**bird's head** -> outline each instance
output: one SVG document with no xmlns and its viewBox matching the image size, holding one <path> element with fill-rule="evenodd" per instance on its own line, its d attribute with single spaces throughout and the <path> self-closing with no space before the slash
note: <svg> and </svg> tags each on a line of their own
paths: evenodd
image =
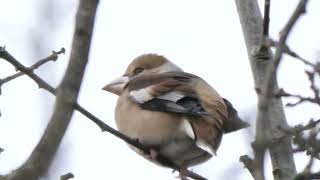
<svg viewBox="0 0 320 180">
<path fill-rule="evenodd" d="M 166 72 L 175 71 L 182 71 L 182 69 L 164 57 L 156 54 L 145 54 L 135 58 L 129 65 L 126 70 L 123 76 L 120 77 L 112 81 L 103 87 L 103 90 L 119 95 L 123 92 L 125 87 L 128 82 L 138 76 L 152 74 L 158 74 Z"/>
</svg>

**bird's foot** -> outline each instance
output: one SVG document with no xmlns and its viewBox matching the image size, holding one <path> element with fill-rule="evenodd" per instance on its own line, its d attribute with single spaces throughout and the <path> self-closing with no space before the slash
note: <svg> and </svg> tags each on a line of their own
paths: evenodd
<svg viewBox="0 0 320 180">
<path fill-rule="evenodd" d="M 149 155 L 147 155 L 147 158 L 153 161 L 156 161 L 157 160 L 158 152 L 154 149 L 150 148 L 149 153 Z"/>
<path fill-rule="evenodd" d="M 179 170 L 179 176 L 175 177 L 178 178 L 180 178 L 182 180 L 189 180 L 190 172 L 192 172 L 188 170 L 187 167 L 181 167 Z"/>
</svg>

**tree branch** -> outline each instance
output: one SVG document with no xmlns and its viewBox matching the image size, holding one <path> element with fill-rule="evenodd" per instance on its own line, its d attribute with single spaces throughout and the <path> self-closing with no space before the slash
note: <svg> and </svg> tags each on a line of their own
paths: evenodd
<svg viewBox="0 0 320 180">
<path fill-rule="evenodd" d="M 247 155 L 242 155 L 244 156 L 241 156 L 239 160 L 240 160 L 248 170 L 253 178 L 255 179 L 259 179 L 261 177 L 259 176 L 261 175 L 257 174 L 258 170 L 256 167 L 258 166 L 255 165 L 255 161 L 252 159 Z"/>
<path fill-rule="evenodd" d="M 315 158 L 320 159 L 320 148 L 319 141 L 317 137 L 320 131 L 319 129 L 314 128 L 316 125 L 320 120 L 320 119 L 317 121 L 310 121 L 306 126 L 302 126 L 298 128 L 293 128 L 293 133 L 289 131 L 289 133 L 293 134 L 295 138 L 295 142 L 298 146 L 298 150 L 300 150 L 296 152 L 306 151 L 307 155 L 311 156 L 310 157 L 309 162 L 305 167 L 303 171 L 297 174 L 294 180 L 303 180 L 316 179 L 320 179 L 320 170 L 317 171 L 319 172 L 312 172 L 312 168 L 314 163 Z M 305 138 L 302 137 L 302 131 L 306 130 L 310 130 L 311 128 L 311 131 L 309 131 L 309 137 Z"/>
<path fill-rule="evenodd" d="M 67 180 L 75 177 L 74 176 L 71 172 L 68 173 L 60 176 L 60 180 Z"/>
<path fill-rule="evenodd" d="M 4 49 L 6 48 L 0 47 L 0 57 L 4 59 L 11 64 L 18 70 L 23 73 L 26 74 L 38 84 L 39 88 L 42 88 L 48 90 L 50 93 L 55 94 L 55 88 L 54 88 L 35 74 L 34 74 L 32 70 L 28 68 L 23 65 L 18 61 L 9 53 Z"/>
<path fill-rule="evenodd" d="M 316 67 L 316 64 L 314 64 L 307 60 L 302 57 L 298 54 L 292 50 L 291 49 L 288 45 L 286 45 L 285 43 L 283 52 L 289 55 L 294 58 L 299 60 L 304 63 L 304 64 L 312 67 Z M 266 38 L 265 45 L 268 47 L 272 47 L 270 46 L 276 47 L 278 46 L 278 42 L 275 41 L 269 38 L 267 40 Z"/>
<path fill-rule="evenodd" d="M 275 95 L 275 97 L 279 98 L 280 97 L 289 97 L 298 99 L 296 102 L 292 103 L 287 103 L 286 106 L 291 107 L 298 105 L 304 102 L 309 102 L 318 105 L 320 105 L 320 90 L 318 86 L 317 88 L 316 81 L 316 77 L 315 77 L 319 70 L 318 69 L 319 64 L 317 63 L 318 64 L 313 64 L 311 65 L 313 69 L 314 70 L 306 71 L 305 72 L 310 82 L 310 88 L 313 94 L 313 97 L 306 97 L 299 94 L 293 94 L 289 93 L 282 89 L 279 90 Z M 309 65 L 310 67 L 310 64 L 306 64 Z"/>
<path fill-rule="evenodd" d="M 316 127 L 319 123 L 320 125 L 320 119 L 316 120 L 311 119 L 308 124 L 304 125 L 296 125 L 296 126 L 292 128 L 282 129 L 280 126 L 279 128 L 287 133 L 287 134 L 294 135 L 301 133 L 302 131 L 309 130 Z"/>
<path fill-rule="evenodd" d="M 66 53 L 64 48 L 61 48 L 59 52 L 52 51 L 52 54 L 47 57 L 42 59 L 38 61 L 33 65 L 27 68 L 28 69 L 31 71 L 33 71 L 41 66 L 46 63 L 52 61 L 56 61 L 58 59 L 58 55 Z M 1 89 L 2 85 L 3 85 L 8 82 L 23 75 L 24 75 L 24 73 L 20 71 L 12 75 L 6 77 L 2 79 L 0 79 L 0 96 L 1 94 Z M 0 53 L 5 53 L 4 49 L 2 46 L 0 50 L 1 51 Z"/>
<path fill-rule="evenodd" d="M 245 40 L 256 88 L 259 89 L 258 98 L 258 110 L 255 141 L 253 144 L 260 148 L 254 148 L 255 152 L 255 156 L 254 160 L 259 167 L 257 169 L 261 172 L 258 179 L 264 179 L 263 170 L 264 166 L 263 165 L 263 158 L 266 148 L 269 148 L 272 162 L 274 179 L 281 180 L 293 179 L 296 173 L 295 165 L 293 159 L 292 149 L 291 145 L 290 138 L 283 138 L 275 143 L 270 144 L 274 139 L 278 139 L 285 136 L 277 127 L 288 127 L 285 116 L 281 100 L 274 98 L 274 93 L 278 88 L 276 73 L 285 46 L 285 42 L 294 24 L 304 11 L 306 1 L 301 0 L 297 8 L 280 34 L 280 39 L 276 48 L 276 52 L 273 59 L 270 49 L 264 45 L 264 38 L 260 38 L 265 34 L 263 31 L 263 23 L 257 2 L 256 0 L 235 0 Z"/>
<path fill-rule="evenodd" d="M 78 10 L 76 19 L 76 23 L 71 54 L 69 64 L 65 75 L 57 90 L 53 88 L 47 83 L 43 83 L 43 88 L 47 89 L 52 93 L 56 93 L 56 102 L 54 111 L 49 123 L 40 141 L 37 145 L 28 159 L 22 166 L 6 176 L 6 179 L 14 180 L 33 179 L 37 179 L 46 172 L 57 150 L 71 119 L 74 109 L 74 104 L 76 101 L 82 80 L 84 72 L 88 59 L 93 28 L 96 10 L 98 2 L 97 0 L 81 0 Z M 6 55 L 9 62 L 15 66 L 22 72 L 27 72 L 31 78 L 38 82 L 45 82 L 33 73 L 31 69 L 25 68 L 20 62 L 11 60 L 15 59 L 8 53 L 2 50 L 1 55 Z"/>
<path fill-rule="evenodd" d="M 265 0 L 264 8 L 264 12 L 263 27 L 263 34 L 264 38 L 268 38 L 269 34 L 269 30 L 270 14 L 270 10 L 271 0 Z"/>
</svg>

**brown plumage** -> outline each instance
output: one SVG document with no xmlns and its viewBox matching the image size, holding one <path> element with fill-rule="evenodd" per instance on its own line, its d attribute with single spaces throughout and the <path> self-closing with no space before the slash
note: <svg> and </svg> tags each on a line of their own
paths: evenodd
<svg viewBox="0 0 320 180">
<path fill-rule="evenodd" d="M 162 56 L 150 54 L 140 56 L 133 60 L 122 77 L 105 86 L 103 89 L 118 95 L 119 97 L 115 112 L 116 123 L 119 131 L 133 138 L 139 139 L 140 142 L 151 147 L 177 164 L 186 167 L 204 162 L 216 153 L 221 141 L 223 133 L 232 132 L 248 126 L 248 124 L 244 122 L 238 117 L 237 112 L 232 106 L 230 102 L 220 96 L 209 84 L 199 77 L 195 75 L 183 72 L 180 68 Z"/>
</svg>

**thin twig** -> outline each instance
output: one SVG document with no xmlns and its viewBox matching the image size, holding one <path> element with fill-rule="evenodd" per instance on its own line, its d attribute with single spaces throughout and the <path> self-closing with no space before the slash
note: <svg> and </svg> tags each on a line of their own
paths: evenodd
<svg viewBox="0 0 320 180">
<path fill-rule="evenodd" d="M 29 67 L 27 68 L 31 71 L 33 71 L 46 63 L 52 61 L 56 61 L 58 59 L 58 55 L 66 53 L 64 48 L 61 48 L 58 52 L 52 51 L 52 54 L 47 57 L 40 60 L 36 62 L 36 63 Z M 3 85 L 8 82 L 14 79 L 23 75 L 25 74 L 20 71 L 12 75 L 6 77 L 2 79 L 0 79 L 0 95 L 1 93 L 1 89 L 2 85 Z M 4 49 L 3 47 L 1 50 L 1 52 L 3 48 Z"/>
<path fill-rule="evenodd" d="M 263 27 L 263 37 L 266 38 L 269 36 L 269 30 L 270 14 L 270 8 L 271 0 L 265 0 L 264 9 Z"/>
<path fill-rule="evenodd" d="M 294 12 L 287 23 L 283 29 L 280 33 L 279 43 L 277 44 L 274 59 L 274 61 L 269 68 L 268 76 L 267 77 L 266 82 L 263 89 L 265 91 L 262 95 L 263 103 L 261 104 L 262 108 L 266 107 L 269 103 L 272 98 L 273 94 L 272 94 L 274 86 L 274 80 L 276 76 L 276 72 L 280 63 L 282 56 L 283 53 L 285 49 L 285 43 L 288 37 L 288 36 L 292 29 L 294 25 L 297 21 L 301 15 L 305 13 L 306 4 L 309 0 L 300 0 L 300 1 Z"/>
<path fill-rule="evenodd" d="M 243 163 L 244 165 L 248 170 L 253 178 L 254 179 L 258 179 L 258 177 L 256 173 L 257 173 L 257 169 L 254 163 L 254 160 L 247 155 L 244 155 L 240 157 L 239 161 Z"/>
<path fill-rule="evenodd" d="M 74 176 L 71 172 L 68 173 L 60 176 L 60 180 L 67 180 L 75 177 Z"/>
<path fill-rule="evenodd" d="M 291 107 L 296 106 L 304 102 L 309 102 L 315 104 L 320 105 L 320 103 L 319 88 L 316 86 L 315 81 L 315 76 L 316 72 L 315 70 L 313 71 L 305 71 L 307 75 L 310 82 L 310 88 L 312 91 L 314 96 L 312 97 L 305 97 L 299 94 L 293 94 L 289 93 L 282 89 L 279 90 L 275 95 L 275 97 L 290 97 L 298 99 L 299 100 L 293 103 L 288 103 L 285 105 Z"/>
<path fill-rule="evenodd" d="M 35 69 L 44 64 L 47 62 L 52 61 L 56 61 L 58 59 L 58 55 L 63 54 L 65 54 L 65 48 L 61 48 L 60 50 L 56 52 L 57 51 L 52 51 L 52 54 L 45 58 L 40 60 L 32 66 L 31 65 L 30 69 Z"/>
<path fill-rule="evenodd" d="M 319 94 L 320 89 L 316 86 L 315 81 L 315 75 L 317 70 L 315 68 L 313 72 L 311 71 L 305 71 L 305 72 L 307 75 L 310 82 L 310 87 L 314 95 L 314 99 L 316 103 L 317 102 L 320 106 L 320 98 Z"/>
<path fill-rule="evenodd" d="M 308 163 L 305 167 L 303 171 L 297 174 L 295 178 L 293 179 L 296 180 L 307 180 L 316 179 L 320 179 L 320 171 L 318 172 L 313 173 L 312 174 L 311 169 L 314 163 L 314 157 L 315 156 L 311 155 Z"/>
<path fill-rule="evenodd" d="M 312 174 L 311 169 L 313 165 L 314 159 L 315 158 L 320 159 L 320 148 L 319 141 L 317 138 L 318 134 L 319 136 L 320 129 L 316 126 L 320 123 L 320 119 L 316 120 L 311 119 L 308 124 L 304 125 L 300 124 L 295 126 L 296 127 L 288 128 L 283 128 L 279 127 L 279 129 L 286 133 L 288 135 L 293 137 L 293 143 L 297 145 L 297 146 L 298 147 L 293 150 L 294 153 L 299 152 L 306 152 L 306 155 L 310 156 L 309 163 L 305 166 L 304 170 L 296 175 L 294 179 L 297 180 L 304 180 L 315 179 L 320 178 L 320 171 Z M 305 131 L 309 132 L 308 136 L 305 135 Z"/>
<path fill-rule="evenodd" d="M 316 120 L 312 119 L 311 118 L 307 125 L 302 125 L 300 124 L 290 128 L 285 128 L 279 127 L 280 129 L 286 133 L 291 135 L 295 135 L 301 133 L 302 131 L 309 130 L 315 127 L 319 124 L 320 124 L 320 119 Z"/>
<path fill-rule="evenodd" d="M 74 108 L 85 116 L 90 120 L 96 124 L 102 131 L 106 131 L 115 136 L 121 139 L 127 143 L 131 145 L 140 150 L 146 154 L 150 154 L 150 148 L 147 147 L 142 144 L 137 140 L 129 137 L 116 130 L 110 126 L 106 124 L 101 120 L 88 111 L 76 102 L 74 104 Z M 35 74 L 17 60 L 8 52 L 3 48 L 0 47 L 0 58 L 4 59 L 14 66 L 14 67 L 28 76 L 32 79 L 37 83 L 39 87 L 41 87 L 49 92 L 54 95 L 56 95 L 56 90 L 50 85 L 41 78 Z M 170 160 L 163 156 L 159 153 L 156 157 L 158 161 L 167 166 L 175 170 L 180 171 L 180 167 L 174 163 Z M 187 170 L 187 174 L 192 178 L 196 180 L 206 180 L 203 177 L 191 171 Z"/>
<path fill-rule="evenodd" d="M 314 64 L 302 57 L 290 48 L 288 45 L 284 44 L 284 48 L 283 52 L 299 60 L 305 64 L 306 65 L 313 67 L 317 66 Z M 266 46 L 269 47 L 276 47 L 278 46 L 278 42 L 277 42 L 270 38 L 269 38 L 265 40 Z"/>
<path fill-rule="evenodd" d="M 284 92 L 284 90 L 282 90 L 282 93 L 277 93 L 276 97 L 277 96 L 288 97 L 297 98 L 298 100 L 299 101 L 287 103 L 286 106 L 291 107 L 296 106 L 304 102 L 308 102 L 320 105 L 320 101 L 317 100 L 312 97 L 305 97 L 301 95 L 297 94 L 291 94 L 287 92 Z"/>
<path fill-rule="evenodd" d="M 11 64 L 18 70 L 23 73 L 27 75 L 38 84 L 39 88 L 42 88 L 48 91 L 53 94 L 55 94 L 55 88 L 54 88 L 38 76 L 37 75 L 33 73 L 33 71 L 23 65 L 18 61 L 9 53 L 4 49 L 6 48 L 0 47 L 0 58 L 2 58 Z"/>
</svg>

